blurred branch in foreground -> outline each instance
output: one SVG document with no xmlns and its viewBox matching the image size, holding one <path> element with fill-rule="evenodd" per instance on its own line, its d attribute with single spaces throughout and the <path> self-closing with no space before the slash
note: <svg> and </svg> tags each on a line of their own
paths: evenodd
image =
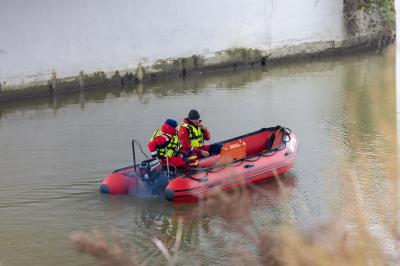
<svg viewBox="0 0 400 266">
<path fill-rule="evenodd" d="M 361 201 L 355 178 L 343 175 L 343 180 L 347 180 L 344 198 L 352 202 L 333 218 L 323 225 L 316 226 L 311 230 L 306 231 L 298 229 L 292 222 L 282 226 L 277 232 L 269 232 L 265 229 L 257 226 L 250 212 L 256 194 L 248 193 L 250 189 L 243 186 L 229 192 L 222 191 L 218 188 L 213 191 L 209 198 L 199 205 L 201 212 L 198 217 L 205 216 L 221 217 L 221 224 L 218 230 L 223 236 L 226 232 L 240 235 L 240 242 L 246 237 L 251 246 L 251 252 L 235 241 L 227 242 L 221 239 L 221 242 L 233 265 L 342 265 L 390 265 L 396 262 L 396 254 L 400 251 L 394 248 L 389 251 L 385 248 L 385 243 L 394 243 L 400 237 L 396 235 L 395 224 L 392 220 L 388 220 L 388 211 L 393 213 L 392 205 L 379 206 L 380 211 L 376 215 L 382 216 L 380 222 L 371 223 L 365 208 L 365 200 Z M 78 251 L 95 257 L 99 265 L 112 265 L 125 266 L 138 265 L 138 259 L 131 258 L 118 241 L 112 240 L 107 242 L 105 237 L 96 232 L 88 233 L 77 232 L 70 236 L 74 247 Z M 172 266 L 177 264 L 183 229 L 183 218 L 179 217 L 174 246 L 170 249 L 160 240 L 154 237 L 153 241 L 166 260 L 166 265 Z M 374 227 L 381 226 L 388 235 L 383 238 L 375 232 Z M 286 188 L 278 181 L 281 190 Z M 368 199 L 374 201 L 378 204 L 379 199 Z"/>
<path fill-rule="evenodd" d="M 134 266 L 138 265 L 129 257 L 119 241 L 114 240 L 110 241 L 106 240 L 104 235 L 94 231 L 90 233 L 78 232 L 71 234 L 70 239 L 73 245 L 74 249 L 79 252 L 89 254 L 95 258 L 99 265 L 110 266 Z"/>
</svg>

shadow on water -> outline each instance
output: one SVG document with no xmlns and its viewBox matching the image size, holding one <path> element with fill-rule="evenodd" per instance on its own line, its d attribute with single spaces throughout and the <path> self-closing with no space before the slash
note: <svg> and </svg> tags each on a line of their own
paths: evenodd
<svg viewBox="0 0 400 266">
<path fill-rule="evenodd" d="M 10 114 L 17 111 L 22 111 L 52 109 L 56 111 L 66 106 L 78 104 L 82 110 L 85 108 L 85 104 L 95 102 L 104 102 L 113 98 L 130 97 L 135 97 L 145 104 L 149 101 L 146 96 L 151 95 L 159 97 L 203 93 L 207 88 L 242 89 L 247 85 L 265 79 L 275 79 L 285 77 L 291 77 L 301 75 L 310 75 L 332 71 L 335 67 L 336 62 L 326 58 L 314 62 L 311 60 L 303 62 L 285 63 L 274 65 L 247 69 L 227 70 L 214 73 L 208 73 L 198 76 L 191 76 L 180 79 L 155 81 L 148 83 L 140 84 L 133 84 L 88 90 L 61 95 L 50 95 L 46 97 L 26 99 L 15 101 L 1 103 L 0 108 L 0 118 L 6 117 Z M 350 58 L 361 57 L 365 57 L 365 54 L 361 55 L 356 55 Z M 372 53 L 371 56 L 378 55 Z"/>
<path fill-rule="evenodd" d="M 152 95 L 159 97 L 202 93 L 208 86 L 239 87 L 249 82 L 261 79 L 261 71 L 256 72 L 248 70 L 239 71 L 233 76 L 231 72 L 227 73 L 223 73 L 219 76 L 215 77 L 209 77 L 201 76 L 182 79 L 158 81 L 144 84 L 140 83 L 94 90 L 82 91 L 75 93 L 38 98 L 27 99 L 0 104 L 0 118 L 5 117 L 13 112 L 20 111 L 51 109 L 55 111 L 66 106 L 79 104 L 82 109 L 85 109 L 85 104 L 95 102 L 104 102 L 110 99 L 125 97 L 135 97 L 144 104 L 148 101 L 146 95 Z"/>
</svg>

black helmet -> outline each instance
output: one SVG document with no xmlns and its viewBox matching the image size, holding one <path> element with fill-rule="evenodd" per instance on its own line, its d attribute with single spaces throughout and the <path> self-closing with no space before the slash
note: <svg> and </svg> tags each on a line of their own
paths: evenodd
<svg viewBox="0 0 400 266">
<path fill-rule="evenodd" d="M 198 111 L 193 109 L 191 110 L 190 111 L 188 115 L 188 119 L 191 120 L 196 120 L 200 119 L 200 115 Z"/>
</svg>

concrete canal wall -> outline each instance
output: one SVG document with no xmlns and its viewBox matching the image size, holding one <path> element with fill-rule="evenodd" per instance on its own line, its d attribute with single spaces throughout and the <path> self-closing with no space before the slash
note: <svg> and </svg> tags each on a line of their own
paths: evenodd
<svg viewBox="0 0 400 266">
<path fill-rule="evenodd" d="M 222 68 L 237 68 L 258 65 L 267 65 L 277 61 L 296 57 L 313 56 L 367 46 L 379 39 L 382 33 L 365 28 L 350 34 L 344 17 L 342 0 L 247 0 L 189 1 L 171 0 L 167 1 L 153 0 L 144 1 L 132 0 L 113 1 L 109 0 L 43 0 L 39 1 L 15 0 L 0 2 L 0 100 L 58 93 L 104 86 L 120 86 L 136 80 L 150 80 L 200 74 Z"/>
</svg>

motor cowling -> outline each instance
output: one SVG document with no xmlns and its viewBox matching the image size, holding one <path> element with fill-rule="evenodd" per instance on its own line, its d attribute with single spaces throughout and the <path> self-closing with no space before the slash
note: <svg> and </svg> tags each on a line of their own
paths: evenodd
<svg viewBox="0 0 400 266">
<path fill-rule="evenodd" d="M 151 183 L 155 180 L 160 173 L 162 169 L 161 163 L 158 159 L 154 158 L 156 159 L 151 159 L 143 161 L 139 164 L 139 172 L 141 180 L 146 182 Z"/>
</svg>

